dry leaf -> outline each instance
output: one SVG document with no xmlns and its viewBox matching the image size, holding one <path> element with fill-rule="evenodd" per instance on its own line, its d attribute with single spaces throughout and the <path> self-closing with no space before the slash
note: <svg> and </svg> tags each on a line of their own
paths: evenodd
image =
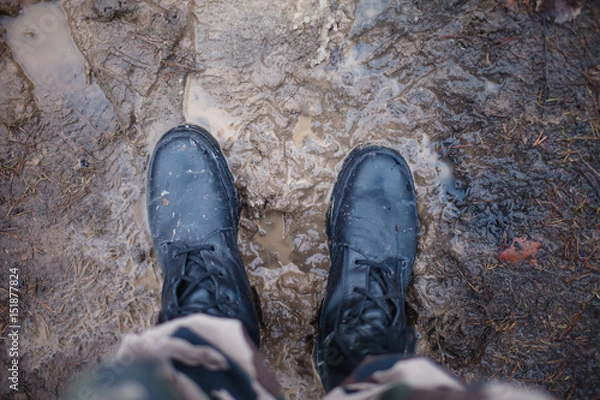
<svg viewBox="0 0 600 400">
<path fill-rule="evenodd" d="M 538 251 L 542 246 L 542 243 L 534 240 L 530 240 L 526 238 L 514 238 L 509 247 L 500 253 L 498 257 L 500 260 L 512 263 L 519 263 L 531 258 L 531 263 L 534 265 L 538 264 L 536 258 Z"/>
</svg>

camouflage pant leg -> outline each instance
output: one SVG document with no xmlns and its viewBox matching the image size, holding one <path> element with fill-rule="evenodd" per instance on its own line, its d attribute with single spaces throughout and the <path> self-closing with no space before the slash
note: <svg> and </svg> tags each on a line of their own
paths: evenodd
<svg viewBox="0 0 600 400">
<path fill-rule="evenodd" d="M 160 325 L 138 335 L 130 334 L 125 337 L 114 361 L 100 368 L 74 386 L 69 394 L 68 399 L 123 400 L 134 399 L 138 400 L 245 399 L 249 398 L 264 399 L 282 398 L 279 386 L 265 366 L 256 349 L 246 334 L 240 321 L 197 314 Z M 512 399 L 545 400 L 551 398 L 539 392 L 518 389 L 510 385 L 484 385 L 467 387 L 431 361 L 421 357 L 406 358 L 395 354 L 366 358 L 341 385 L 327 394 L 324 400 L 354 400 L 373 399 L 392 400 L 435 399 L 448 400 L 485 399 L 489 400 Z"/>
<path fill-rule="evenodd" d="M 280 391 L 279 386 L 264 364 L 254 345 L 248 337 L 240 321 L 201 314 L 196 314 L 159 325 L 141 334 L 126 335 L 113 361 L 101 367 L 76 384 L 70 392 L 69 399 L 139 399 L 148 400 L 169 398 L 178 400 L 250 398 L 263 399 L 276 399 Z"/>
<path fill-rule="evenodd" d="M 328 393 L 324 400 L 361 400 L 370 399 L 393 400 L 473 400 L 477 399 L 496 400 L 548 400 L 552 397 L 538 391 L 522 389 L 509 384 L 487 384 L 468 387 L 452 376 L 435 363 L 423 357 L 412 357 L 406 358 L 396 355 L 371 357 L 364 360 L 342 384 Z"/>
</svg>

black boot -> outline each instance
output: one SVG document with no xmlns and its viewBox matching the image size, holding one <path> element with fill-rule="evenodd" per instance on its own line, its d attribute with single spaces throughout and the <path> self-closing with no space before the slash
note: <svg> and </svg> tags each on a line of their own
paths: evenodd
<svg viewBox="0 0 600 400">
<path fill-rule="evenodd" d="M 164 276 L 161 321 L 166 321 L 190 314 L 201 313 L 241 320 L 252 340 L 258 345 L 259 339 L 258 320 L 247 275 L 239 253 L 237 238 L 240 206 L 233 183 L 233 178 L 218 144 L 210 134 L 203 129 L 193 125 L 182 125 L 167 132 L 157 144 L 150 164 L 148 178 L 148 217 L 152 239 Z"/>
<path fill-rule="evenodd" d="M 395 353 L 400 354 L 411 353 L 414 347 L 414 335 L 406 323 L 404 301 L 416 253 L 418 229 L 417 205 L 411 173 L 403 158 L 394 150 L 378 146 L 369 146 L 356 149 L 347 157 L 334 188 L 327 216 L 327 232 L 330 246 L 331 264 L 326 292 L 321 311 L 319 324 L 320 330 L 317 345 L 317 365 L 324 387 L 328 391 L 339 385 L 366 356 Z"/>
</svg>

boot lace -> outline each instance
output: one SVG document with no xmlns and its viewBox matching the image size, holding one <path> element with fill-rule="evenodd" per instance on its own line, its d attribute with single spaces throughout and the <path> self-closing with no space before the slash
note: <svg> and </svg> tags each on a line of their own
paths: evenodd
<svg viewBox="0 0 600 400">
<path fill-rule="evenodd" d="M 175 254 L 175 258 L 185 257 L 185 263 L 182 274 L 175 277 L 173 281 L 176 288 L 176 306 L 169 311 L 175 316 L 182 316 L 200 312 L 215 315 L 223 316 L 234 315 L 233 308 L 233 301 L 229 296 L 221 294 L 219 287 L 219 279 L 225 278 L 225 273 L 217 268 L 211 268 L 207 266 L 201 254 L 206 251 L 215 251 L 215 247 L 211 245 L 200 245 L 195 247 L 179 249 Z M 198 296 L 201 291 L 202 295 Z"/>
<path fill-rule="evenodd" d="M 392 273 L 399 263 L 404 268 L 407 262 L 403 259 L 389 259 L 379 262 L 357 259 L 354 264 L 366 266 L 369 279 L 367 288 L 356 287 L 352 290 L 356 295 L 356 301 L 359 307 L 350 307 L 344 313 L 335 341 L 345 360 L 357 364 L 366 356 L 370 355 L 406 352 L 413 353 L 415 341 L 413 332 L 406 324 L 404 302 L 404 288 L 397 288 L 397 282 Z M 402 269 L 397 272 L 402 273 Z"/>
</svg>

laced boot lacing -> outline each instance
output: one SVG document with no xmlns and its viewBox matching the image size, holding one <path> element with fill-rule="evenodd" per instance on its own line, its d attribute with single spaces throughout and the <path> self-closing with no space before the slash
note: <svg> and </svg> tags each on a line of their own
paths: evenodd
<svg viewBox="0 0 600 400">
<path fill-rule="evenodd" d="M 217 268 L 211 268 L 206 265 L 201 253 L 205 251 L 215 251 L 215 247 L 211 245 L 201 245 L 190 248 L 186 248 L 179 250 L 175 253 L 174 258 L 185 257 L 185 263 L 182 274 L 173 277 L 173 283 L 176 288 L 176 297 L 175 306 L 168 311 L 173 316 L 182 316 L 200 312 L 211 314 L 227 316 L 235 315 L 232 299 L 227 295 L 223 295 L 219 289 L 219 279 L 225 278 L 225 273 Z M 208 296 L 202 296 L 201 302 L 197 295 L 189 305 L 187 301 L 193 294 L 197 294 L 199 291 L 204 291 Z"/>
<path fill-rule="evenodd" d="M 413 331 L 406 325 L 403 288 L 393 290 L 397 283 L 393 276 L 393 271 L 397 265 L 401 265 L 403 271 L 408 262 L 404 259 L 391 259 L 379 262 L 358 259 L 353 262 L 357 265 L 366 266 L 369 279 L 369 284 L 368 288 L 354 287 L 353 291 L 356 295 L 360 307 L 351 307 L 343 313 L 342 321 L 332 336 L 335 346 L 327 351 L 325 356 L 327 364 L 338 365 L 342 362 L 346 363 L 357 364 L 367 355 L 414 352 L 415 339 Z"/>
</svg>

